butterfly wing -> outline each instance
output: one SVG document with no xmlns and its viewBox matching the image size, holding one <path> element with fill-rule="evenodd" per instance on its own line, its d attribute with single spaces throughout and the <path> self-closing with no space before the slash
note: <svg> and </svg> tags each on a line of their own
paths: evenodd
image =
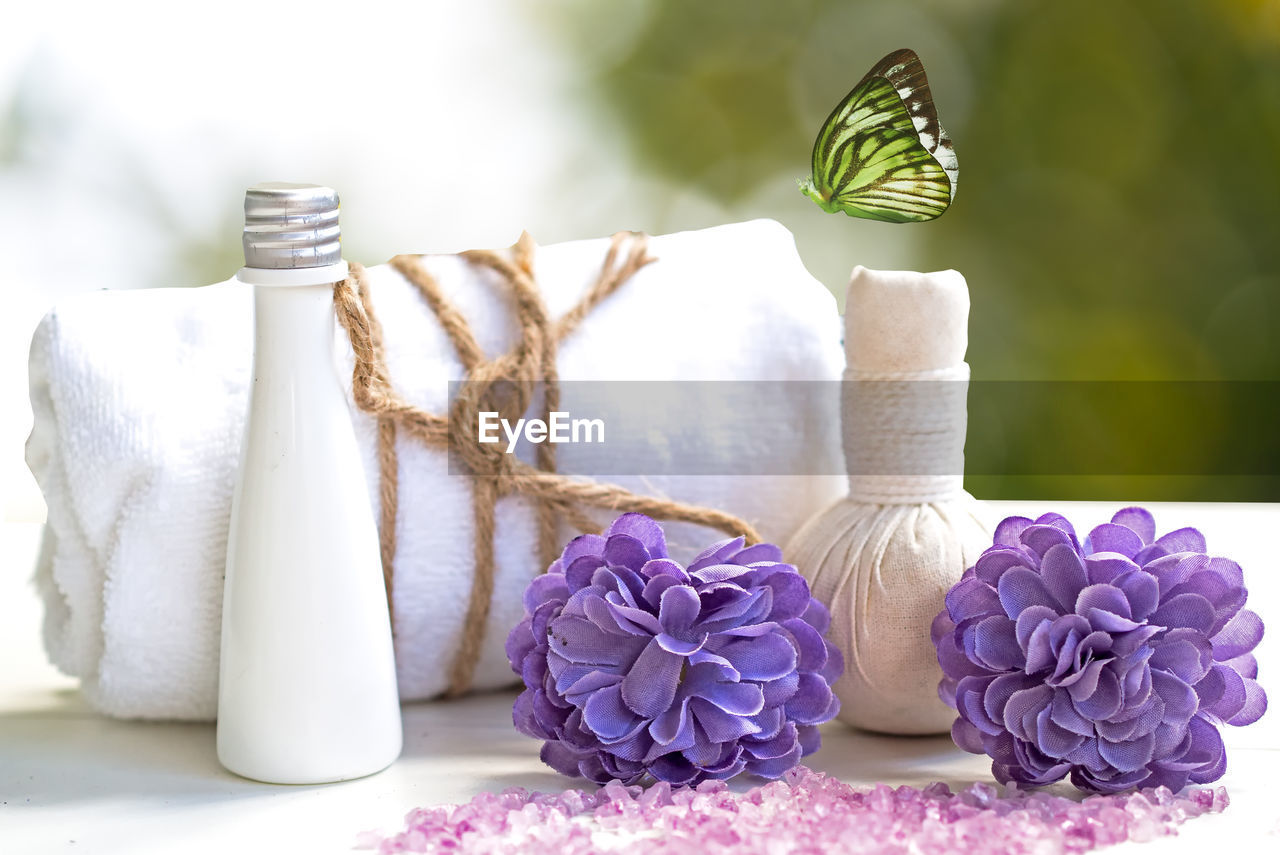
<svg viewBox="0 0 1280 855">
<path fill-rule="evenodd" d="M 953 145 L 939 123 L 922 65 L 913 51 L 898 50 L 882 59 L 835 108 L 820 130 L 813 149 L 811 179 L 801 184 L 801 189 L 826 211 L 891 222 L 906 222 L 931 220 L 945 211 L 954 197 L 959 168 Z"/>
</svg>

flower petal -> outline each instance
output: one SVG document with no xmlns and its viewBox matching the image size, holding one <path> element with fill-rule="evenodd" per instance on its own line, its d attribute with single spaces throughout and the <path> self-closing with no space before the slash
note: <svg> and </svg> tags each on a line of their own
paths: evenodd
<svg viewBox="0 0 1280 855">
<path fill-rule="evenodd" d="M 810 591 L 807 581 L 798 572 L 779 572 L 771 574 L 765 583 L 773 592 L 773 607 L 768 617 L 772 620 L 781 622 L 791 618 L 798 617 L 804 613 L 811 599 Z"/>
<path fill-rule="evenodd" d="M 1210 696 L 1201 695 L 1200 709 L 1211 713 L 1221 719 L 1228 720 L 1237 715 L 1243 710 L 1248 698 L 1248 694 L 1243 677 L 1232 669 L 1220 664 L 1214 664 L 1209 675 L 1196 686 L 1204 685 L 1216 688 L 1216 692 Z"/>
<path fill-rule="evenodd" d="M 988 713 L 987 700 L 991 698 L 993 708 L 999 706 L 998 713 L 1002 716 L 1004 704 L 1011 693 L 1022 687 L 1022 681 L 1018 680 L 1016 685 L 1004 692 L 1002 698 L 991 696 L 990 688 L 994 680 L 989 677 L 966 677 L 958 682 L 955 692 L 956 707 L 961 716 L 985 734 L 994 736 L 1004 732 L 998 723 L 999 717 Z M 1019 675 L 1006 675 L 1014 677 Z"/>
<path fill-rule="evenodd" d="M 1153 545 L 1163 548 L 1169 554 L 1184 552 L 1203 553 L 1207 552 L 1207 545 L 1202 533 L 1194 528 L 1186 527 L 1168 533 L 1156 540 Z"/>
<path fill-rule="evenodd" d="M 639 539 L 627 534 L 611 534 L 607 539 L 601 555 L 609 566 L 621 566 L 638 572 L 652 557 Z"/>
<path fill-rule="evenodd" d="M 559 573 L 548 573 L 534 578 L 526 589 L 523 596 L 523 603 L 526 610 L 530 614 L 534 613 L 540 606 L 549 601 L 566 601 L 569 596 L 568 587 L 564 576 Z"/>
<path fill-rule="evenodd" d="M 734 564 L 708 564 L 699 567 L 695 570 L 691 565 L 690 571 L 691 575 L 696 581 L 704 584 L 738 579 L 744 576 L 749 576 L 755 572 L 752 568 Z"/>
<path fill-rule="evenodd" d="M 794 723 L 788 722 L 781 730 L 771 738 L 766 740 L 758 740 L 746 736 L 741 742 L 746 752 L 756 759 L 771 759 L 783 756 L 792 752 L 797 745 L 799 733 Z"/>
<path fill-rule="evenodd" d="M 574 777 L 582 774 L 580 764 L 586 757 L 585 753 L 577 750 L 559 741 L 545 741 L 539 755 L 543 763 L 564 775 Z"/>
<path fill-rule="evenodd" d="M 697 696 L 704 699 L 730 714 L 742 716 L 751 716 L 760 712 L 764 707 L 764 695 L 759 685 L 751 682 L 744 683 L 716 682 L 699 692 Z"/>
<path fill-rule="evenodd" d="M 765 621 L 760 623 L 728 627 L 717 632 L 716 636 L 721 639 L 727 640 L 735 638 L 753 638 L 776 633 L 779 625 L 772 621 Z"/>
<path fill-rule="evenodd" d="M 700 727 L 695 727 L 695 744 L 682 752 L 685 758 L 699 768 L 704 779 L 713 780 L 730 778 L 738 774 L 746 767 L 748 759 L 739 740 L 717 743 L 710 741 Z"/>
<path fill-rule="evenodd" d="M 1184 759 L 1198 764 L 1189 774 L 1188 779 L 1195 783 L 1209 783 L 1221 777 L 1225 770 L 1225 748 L 1217 728 L 1199 716 L 1192 719 L 1188 729 L 1191 736 L 1191 746 Z"/>
<path fill-rule="evenodd" d="M 1044 606 L 1032 606 L 1020 613 L 1016 619 L 1016 636 L 1020 646 L 1027 651 L 1032 635 L 1038 626 L 1045 621 L 1051 622 L 1058 618 L 1061 613 L 1055 608 Z"/>
<path fill-rule="evenodd" d="M 648 770 L 657 780 L 666 782 L 674 786 L 682 786 L 692 782 L 700 775 L 700 770 L 686 759 L 681 752 L 675 752 L 659 757 L 651 763 Z"/>
<path fill-rule="evenodd" d="M 661 647 L 668 652 L 681 656 L 689 656 L 701 650 L 709 635 L 702 634 L 692 639 L 681 638 L 665 633 L 660 633 L 654 638 Z"/>
<path fill-rule="evenodd" d="M 1090 737 L 1094 735 L 1095 731 L 1093 723 L 1080 714 L 1071 700 L 1069 693 L 1065 690 L 1059 689 L 1054 692 L 1054 697 L 1050 709 L 1050 718 L 1061 728 L 1081 736 Z"/>
<path fill-rule="evenodd" d="M 1212 559 L 1205 555 L 1196 555 L 1175 554 L 1158 558 L 1142 565 L 1144 570 L 1155 576 L 1159 583 L 1162 598 L 1169 595 L 1172 589 L 1188 580 L 1191 576 L 1211 567 Z"/>
<path fill-rule="evenodd" d="M 1199 700 L 1191 686 L 1169 672 L 1154 669 L 1151 673 L 1152 689 L 1164 703 L 1164 714 L 1162 719 L 1164 723 L 1176 726 L 1184 726 L 1198 710 Z"/>
<path fill-rule="evenodd" d="M 628 708 L 644 718 L 653 718 L 668 709 L 674 700 L 684 662 L 683 657 L 664 651 L 655 639 L 650 641 L 637 658 L 621 684 L 622 698 Z"/>
<path fill-rule="evenodd" d="M 585 618 L 563 614 L 549 624 L 548 644 L 556 654 L 571 662 L 592 665 L 614 667 L 619 666 L 633 649 L 624 644 L 625 638 L 605 632 Z"/>
<path fill-rule="evenodd" d="M 783 622 L 783 627 L 791 634 L 798 652 L 797 668 L 806 671 L 820 671 L 826 664 L 828 657 L 828 646 L 821 634 L 806 622 L 798 618 L 793 618 Z"/>
<path fill-rule="evenodd" d="M 814 726 L 797 726 L 798 741 L 802 749 L 802 756 L 808 756 L 819 750 L 821 743 L 821 736 L 819 728 Z"/>
<path fill-rule="evenodd" d="M 594 734 L 604 740 L 620 739 L 633 730 L 640 720 L 623 700 L 623 690 L 621 685 L 613 685 L 601 689 L 592 694 L 583 707 L 582 722 Z"/>
<path fill-rule="evenodd" d="M 958 680 L 968 676 L 981 676 L 987 670 L 972 661 L 958 645 L 955 633 L 951 632 L 940 636 L 935 643 L 938 661 L 943 673 L 949 677 Z"/>
<path fill-rule="evenodd" d="M 799 672 L 794 671 L 775 680 L 765 681 L 760 684 L 764 697 L 765 707 L 776 707 L 786 703 L 790 698 L 794 696 L 799 686 Z"/>
<path fill-rule="evenodd" d="M 1267 698 L 1264 690 L 1256 680 L 1246 677 L 1242 679 L 1246 690 L 1246 699 L 1239 712 L 1227 719 L 1227 723 L 1234 726 L 1241 726 L 1251 724 L 1257 721 L 1267 710 Z"/>
<path fill-rule="evenodd" d="M 683 750 L 693 744 L 694 738 L 693 724 L 688 712 L 688 698 L 655 717 L 649 727 L 649 733 L 657 745 L 663 749 L 661 753 Z"/>
<path fill-rule="evenodd" d="M 1098 772 L 1106 769 L 1108 765 L 1099 752 L 1097 747 L 1098 739 L 1086 738 L 1084 742 L 1072 752 L 1064 758 L 1078 767 L 1082 767 L 1091 771 Z"/>
<path fill-rule="evenodd" d="M 669 558 L 653 558 L 641 567 L 640 574 L 647 579 L 654 579 L 667 576 L 677 579 L 682 583 L 687 583 L 690 577 L 684 567 L 678 562 Z"/>
<path fill-rule="evenodd" d="M 759 732 L 759 727 L 751 721 L 749 717 L 733 715 L 720 709 L 706 700 L 696 698 L 690 700 L 690 710 L 696 723 L 701 727 L 711 742 L 722 743 L 738 739 L 743 736 Z"/>
<path fill-rule="evenodd" d="M 1021 567 L 1029 569 L 1035 569 L 1032 559 L 1023 549 L 1015 546 L 1001 546 L 997 545 L 989 548 L 981 554 L 975 563 L 972 577 L 994 587 L 1005 572 L 1014 567 Z"/>
<path fill-rule="evenodd" d="M 728 660 L 723 657 L 711 652 L 706 649 L 704 644 L 702 648 L 687 657 L 692 670 L 703 666 L 714 669 L 719 679 L 738 680 L 742 677 Z"/>
<path fill-rule="evenodd" d="M 1124 526 L 1130 529 L 1138 535 L 1144 545 L 1151 543 L 1155 537 L 1155 523 L 1154 518 L 1150 512 L 1144 508 L 1135 506 L 1122 509 L 1112 516 L 1111 523 Z"/>
<path fill-rule="evenodd" d="M 745 680 L 772 680 L 782 677 L 796 667 L 797 657 L 796 650 L 789 639 L 777 633 L 767 633 L 754 638 L 746 638 L 722 643 L 723 636 L 717 636 L 707 643 L 710 651 L 727 659 Z"/>
<path fill-rule="evenodd" d="M 585 555 L 601 556 L 606 540 L 603 536 L 596 534 L 584 534 L 573 538 L 565 547 L 560 560 L 565 568 L 569 567 L 576 559 Z"/>
<path fill-rule="evenodd" d="M 1260 642 L 1264 633 L 1263 623 L 1258 615 L 1250 610 L 1245 609 L 1238 612 L 1211 640 L 1213 648 L 1213 658 L 1220 662 L 1236 658 L 1251 652 Z"/>
<path fill-rule="evenodd" d="M 623 514 L 615 519 L 610 525 L 606 533 L 607 536 L 623 534 L 635 539 L 645 548 L 651 558 L 664 558 L 667 554 L 665 537 L 662 527 L 653 519 L 643 514 L 633 512 Z"/>
<path fill-rule="evenodd" d="M 1133 630 L 1124 632 L 1117 632 L 1112 637 L 1111 651 L 1116 657 L 1128 657 L 1151 640 L 1155 636 L 1165 631 L 1163 627 L 1150 624 L 1145 624 Z"/>
<path fill-rule="evenodd" d="M 647 610 L 657 613 L 660 607 L 662 594 L 669 588 L 683 585 L 689 581 L 687 576 L 682 579 L 674 575 L 659 572 L 649 577 L 641 593 L 642 602 L 637 604 Z M 652 561 L 646 564 L 646 568 L 656 563 Z"/>
<path fill-rule="evenodd" d="M 1122 590 L 1110 584 L 1094 584 L 1081 591 L 1075 605 L 1075 612 L 1088 619 L 1092 627 L 1109 632 L 1125 632 L 1136 628 L 1141 625 L 1131 619 L 1131 609 L 1127 598 Z"/>
<path fill-rule="evenodd" d="M 801 618 L 815 628 L 819 633 L 826 634 L 830 624 L 830 613 L 826 606 L 815 598 L 811 598 L 810 602 Z"/>
<path fill-rule="evenodd" d="M 1213 647 L 1203 635 L 1195 630 L 1184 628 L 1178 628 L 1166 632 L 1154 649 L 1150 662 L 1152 668 L 1170 672 L 1192 687 L 1203 678 L 1212 664 Z"/>
<path fill-rule="evenodd" d="M 1149 733 L 1148 735 L 1131 741 L 1116 743 L 1103 739 L 1098 739 L 1098 749 L 1103 758 L 1115 768 L 1122 772 L 1132 772 L 1143 768 L 1147 763 L 1151 762 L 1154 743 L 1154 739 Z"/>
<path fill-rule="evenodd" d="M 1046 551 L 1041 561 L 1040 574 L 1045 587 L 1052 595 L 1063 612 L 1068 612 L 1072 610 L 1082 589 L 1088 584 L 1085 568 L 1079 555 L 1071 545 L 1061 543 L 1052 546 Z"/>
<path fill-rule="evenodd" d="M 1055 512 L 1047 512 L 1039 517 L 1033 522 L 1037 525 L 1047 525 L 1055 527 L 1066 533 L 1074 541 L 1077 537 L 1073 526 L 1069 520 L 1063 515 Z"/>
<path fill-rule="evenodd" d="M 701 625 L 704 631 L 715 632 L 732 625 L 753 622 L 752 617 L 765 614 L 772 609 L 772 588 L 748 590 L 731 583 L 724 583 L 720 585 L 704 586 L 699 593 L 701 602 L 702 616 Z M 761 608 L 763 598 L 770 598 L 767 608 Z"/>
<path fill-rule="evenodd" d="M 1021 535 L 1022 544 L 1042 557 L 1052 546 L 1059 544 L 1066 544 L 1074 548 L 1079 548 L 1073 534 L 1066 531 L 1058 525 L 1037 523 L 1026 528 Z"/>
<path fill-rule="evenodd" d="M 975 576 L 960 581 L 949 590 L 945 599 L 947 611 L 952 620 L 957 623 L 970 618 L 984 616 L 996 613 L 1002 613 L 1003 608 L 995 588 L 990 584 L 979 579 Z"/>
<path fill-rule="evenodd" d="M 1069 687 L 1068 691 L 1071 695 L 1079 712 L 1086 717 L 1094 721 L 1099 721 L 1111 718 L 1122 708 L 1123 698 L 1119 680 L 1109 667 L 1098 670 L 1097 680 L 1091 692 L 1085 692 L 1085 681 L 1081 681 Z"/>
<path fill-rule="evenodd" d="M 1107 523 L 1095 527 L 1088 536 L 1089 552 L 1105 552 L 1121 554 L 1131 559 L 1144 548 L 1145 543 L 1139 534 L 1126 526 L 1113 523 Z"/>
<path fill-rule="evenodd" d="M 596 624 L 607 631 L 607 627 L 599 618 L 598 611 L 603 608 L 622 632 L 633 635 L 648 637 L 661 632 L 662 628 L 659 618 L 643 609 L 619 604 L 612 601 L 593 598 L 583 603 L 584 611 Z"/>
<path fill-rule="evenodd" d="M 584 554 L 565 562 L 565 578 L 568 592 L 576 592 L 591 585 L 596 570 L 606 564 L 605 559 L 598 554 Z M 566 557 L 569 551 L 566 547 Z"/>
<path fill-rule="evenodd" d="M 975 754 L 983 754 L 984 750 L 980 731 L 963 718 L 957 718 L 952 725 L 951 733 L 953 740 L 958 747 L 967 752 Z"/>
<path fill-rule="evenodd" d="M 774 758 L 751 761 L 746 764 L 746 768 L 753 774 L 766 779 L 776 779 L 795 766 L 803 755 L 801 746 L 797 743 L 791 751 L 784 755 Z"/>
<path fill-rule="evenodd" d="M 1041 710 L 1046 710 L 1053 701 L 1053 689 L 1041 684 L 1017 691 L 1011 695 L 1003 711 L 1002 719 L 1006 729 L 1016 737 L 1030 741 L 1035 739 L 1035 718 Z M 1030 728 L 1025 727 L 1030 723 Z"/>
<path fill-rule="evenodd" d="M 1222 664 L 1235 670 L 1243 676 L 1248 678 L 1257 679 L 1258 675 L 1258 667 L 1256 659 L 1253 654 L 1247 654 L 1224 662 Z"/>
<path fill-rule="evenodd" d="M 1055 758 L 1062 758 L 1073 751 L 1083 743 L 1085 737 L 1057 725 L 1051 718 L 1051 705 L 1043 707 L 1036 717 L 1035 739 L 1033 740 L 1037 748 L 1047 756 Z"/>
<path fill-rule="evenodd" d="M 1051 640 L 1054 617 L 1044 617 L 1034 613 L 1034 609 L 1028 609 L 1022 616 L 1030 615 L 1027 625 L 1035 624 L 1025 645 L 1026 653 L 1025 671 L 1029 674 L 1034 674 L 1045 670 L 1054 665 L 1056 660 Z M 1018 624 L 1020 630 L 1023 626 L 1021 615 Z"/>
<path fill-rule="evenodd" d="M 1196 594 L 1187 593 L 1175 596 L 1163 602 L 1148 618 L 1151 623 L 1171 628 L 1180 627 L 1188 627 L 1207 634 L 1215 621 L 1215 612 L 1208 600 Z"/>
<path fill-rule="evenodd" d="M 783 555 L 781 549 L 773 543 L 761 542 L 743 549 L 733 557 L 733 562 L 745 565 L 749 565 L 764 562 L 783 562 Z"/>
<path fill-rule="evenodd" d="M 1207 569 L 1219 577 L 1230 587 L 1243 587 L 1243 571 L 1238 563 L 1223 557 L 1212 557 L 1209 562 Z"/>
<path fill-rule="evenodd" d="M 767 707 L 757 714 L 751 717 L 752 722 L 759 728 L 758 732 L 752 735 L 754 739 L 769 739 L 781 732 L 786 723 L 786 719 L 783 707 Z"/>
<path fill-rule="evenodd" d="M 554 732 L 547 728 L 534 712 L 533 701 L 535 690 L 526 688 L 517 698 L 513 706 L 512 716 L 513 724 L 519 732 L 532 737 L 542 739 L 550 739 L 555 738 Z"/>
<path fill-rule="evenodd" d="M 993 538 L 993 542 L 998 545 L 1011 546 L 1021 546 L 1020 534 L 1033 523 L 1029 518 L 1018 516 L 1010 516 L 1001 521 L 996 527 Z"/>
<path fill-rule="evenodd" d="M 796 692 L 787 702 L 785 708 L 787 716 L 792 720 L 801 724 L 812 725 L 821 724 L 829 719 L 828 711 L 831 707 L 832 693 L 826 681 L 816 674 L 802 673 L 799 677 L 799 686 Z"/>
<path fill-rule="evenodd" d="M 1130 606 L 1130 617 L 1140 621 L 1146 619 L 1159 604 L 1160 596 L 1159 583 L 1153 575 L 1144 571 L 1133 571 L 1118 575 L 1111 583 L 1123 591 Z"/>
<path fill-rule="evenodd" d="M 728 561 L 743 548 L 746 538 L 738 537 L 717 542 L 708 547 L 689 564 L 688 571 L 692 573 L 698 570 Z"/>
<path fill-rule="evenodd" d="M 1014 622 L 1002 614 L 983 619 L 973 628 L 974 646 L 973 654 L 975 659 L 985 666 L 995 671 L 1006 671 L 1023 668 L 1025 662 L 1025 658 L 1017 641 Z"/>
<path fill-rule="evenodd" d="M 998 596 L 1008 617 L 1014 619 L 1026 609 L 1033 606 L 1055 606 L 1055 600 L 1046 588 L 1039 574 L 1029 569 L 1015 567 L 1004 573 L 998 582 Z"/>
<path fill-rule="evenodd" d="M 702 602 L 694 588 L 686 585 L 669 587 L 662 595 L 658 619 L 661 625 L 661 631 L 677 637 L 683 637 L 689 634 L 700 613 Z"/>
<path fill-rule="evenodd" d="M 992 722 L 998 723 L 1004 719 L 1005 707 L 1014 693 L 1036 686 L 1037 682 L 1023 674 L 1015 672 L 998 677 L 987 685 L 981 697 L 983 710 Z M 969 679 L 960 682 L 960 693 L 965 691 Z M 982 730 L 983 722 L 970 718 L 972 722 Z"/>
<path fill-rule="evenodd" d="M 1117 577 L 1124 573 L 1139 570 L 1139 565 L 1125 556 L 1115 553 L 1096 553 L 1084 559 L 1088 579 L 1091 584 L 1109 584 Z"/>
</svg>

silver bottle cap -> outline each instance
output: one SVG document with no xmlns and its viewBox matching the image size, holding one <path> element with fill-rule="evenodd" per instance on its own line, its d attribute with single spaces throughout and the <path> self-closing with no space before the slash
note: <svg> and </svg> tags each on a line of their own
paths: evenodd
<svg viewBox="0 0 1280 855">
<path fill-rule="evenodd" d="M 317 185 L 280 182 L 264 182 L 248 188 L 245 195 L 245 221 L 243 239 L 245 266 L 250 268 L 273 269 L 312 268 L 335 264 L 341 261 L 339 214 L 339 196 L 333 189 Z"/>
</svg>

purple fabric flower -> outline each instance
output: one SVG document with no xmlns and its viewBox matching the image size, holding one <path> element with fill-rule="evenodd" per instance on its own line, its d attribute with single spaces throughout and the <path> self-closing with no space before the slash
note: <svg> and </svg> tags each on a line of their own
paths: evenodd
<svg viewBox="0 0 1280 855">
<path fill-rule="evenodd" d="M 812 598 L 806 581 L 771 543 L 744 547 L 742 538 L 713 544 L 686 568 L 668 557 L 663 529 L 646 515 L 631 513 L 617 518 L 603 535 L 584 535 L 573 539 L 545 574 L 533 580 L 525 594 L 526 617 L 507 637 L 507 658 L 528 687 L 515 702 L 512 719 L 520 732 L 545 740 L 540 757 L 558 771 L 602 783 L 614 779 L 633 784 L 645 775 L 682 786 L 745 772 L 776 778 L 820 746 L 816 725 L 834 718 L 840 706 L 829 686 L 844 669 L 839 652 L 822 637 L 830 620 L 826 608 Z"/>
<path fill-rule="evenodd" d="M 1221 778 L 1227 762 L 1218 724 L 1244 725 L 1256 721 L 1266 710 L 1266 695 L 1256 681 L 1257 665 L 1251 653 L 1264 634 L 1260 618 L 1247 608 L 1241 568 L 1232 560 L 1208 557 L 1204 537 L 1194 528 L 1184 528 L 1155 539 L 1154 518 L 1143 508 L 1126 508 L 1079 543 L 1070 522 L 1052 513 L 1035 520 L 1011 516 L 997 527 L 994 542 L 951 590 L 931 629 L 944 676 L 938 692 L 959 714 L 951 734 L 961 748 L 993 757 L 992 772 L 1000 782 L 1042 786 L 1067 776 L 1080 788 L 1102 793 L 1162 785 L 1176 792 L 1189 782 L 1206 783 Z"/>
</svg>

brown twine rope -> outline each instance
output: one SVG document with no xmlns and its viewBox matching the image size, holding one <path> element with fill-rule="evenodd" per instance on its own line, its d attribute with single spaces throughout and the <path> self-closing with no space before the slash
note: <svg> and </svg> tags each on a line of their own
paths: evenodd
<svg viewBox="0 0 1280 855">
<path fill-rule="evenodd" d="M 599 532 L 600 526 L 581 510 L 585 507 L 618 512 L 637 512 L 663 519 L 701 524 L 756 543 L 761 538 L 748 522 L 714 509 L 637 494 L 619 486 L 576 479 L 556 473 L 554 444 L 538 444 L 534 467 L 495 446 L 476 442 L 479 411 L 495 411 L 513 423 L 530 408 L 534 385 L 541 382 L 543 419 L 560 406 L 556 356 L 559 344 L 605 299 L 655 258 L 648 256 L 644 234 L 615 234 L 596 280 L 573 308 L 553 323 L 532 274 L 533 241 L 526 232 L 514 246 L 513 258 L 494 251 L 472 251 L 461 254 L 472 265 L 496 272 L 513 297 L 521 335 L 511 351 L 488 360 L 464 317 L 447 299 L 418 256 L 396 256 L 389 264 L 411 283 L 442 325 L 466 373 L 447 416 L 434 415 L 410 404 L 394 390 L 385 364 L 382 328 L 374 313 L 365 268 L 352 263 L 350 277 L 333 286 L 337 317 L 349 336 L 355 357 L 352 386 L 357 406 L 377 419 L 381 559 L 389 607 L 392 602 L 398 497 L 397 435 L 402 432 L 430 446 L 447 449 L 472 473 L 475 569 L 462 635 L 450 672 L 449 697 L 468 691 L 481 651 L 493 593 L 495 504 L 503 494 L 520 494 L 538 502 L 538 545 L 543 565 L 551 563 L 558 553 L 557 524 L 561 519 L 582 532 Z M 621 249 L 630 242 L 626 257 L 619 263 Z"/>
</svg>

